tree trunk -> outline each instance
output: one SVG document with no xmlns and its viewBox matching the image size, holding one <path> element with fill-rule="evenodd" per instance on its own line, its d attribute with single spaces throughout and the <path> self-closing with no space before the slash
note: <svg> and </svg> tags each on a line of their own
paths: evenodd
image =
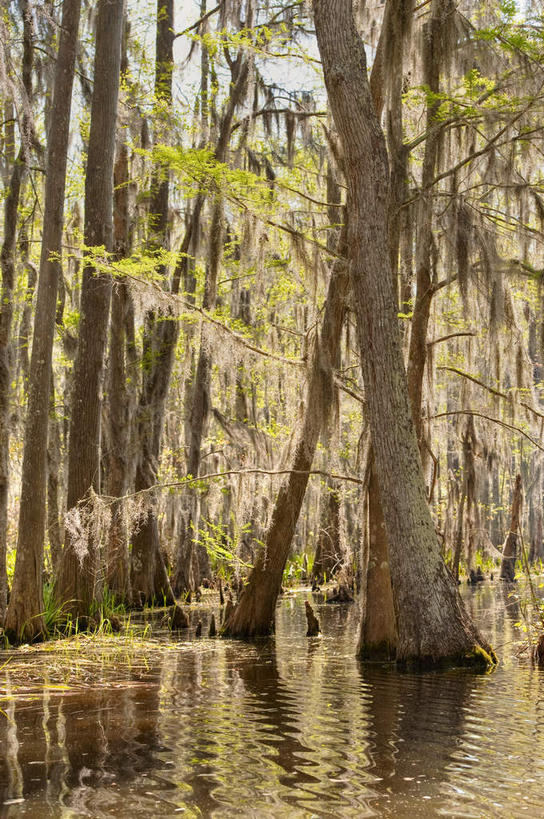
<svg viewBox="0 0 544 819">
<path fill-rule="evenodd" d="M 54 578 L 59 565 L 62 552 L 63 533 L 61 523 L 61 505 L 59 493 L 59 476 L 62 461 L 61 450 L 61 433 L 60 426 L 61 422 L 57 416 L 54 381 L 52 372 L 51 383 L 51 393 L 49 426 L 47 448 L 47 537 L 49 543 L 52 574 Z"/>
<path fill-rule="evenodd" d="M 100 477 L 102 382 L 112 286 L 110 274 L 98 273 L 91 260 L 87 259 L 83 273 L 80 310 L 79 343 L 74 368 L 74 384 L 69 440 L 67 510 L 75 513 L 77 505 L 89 498 L 92 491 L 100 494 Z M 110 253 L 113 249 L 113 176 L 123 20 L 123 0 L 100 0 L 98 9 L 90 131 L 85 187 L 85 217 L 84 236 L 85 246 L 93 248 L 103 246 Z M 99 554 L 98 545 L 88 532 L 83 545 L 67 528 L 63 556 L 55 589 L 56 602 L 65 604 L 74 615 L 88 614 L 95 592 Z"/>
<path fill-rule="evenodd" d="M 278 494 L 264 541 L 264 548 L 260 549 L 241 598 L 232 615 L 225 624 L 223 631 L 227 636 L 251 639 L 270 634 L 273 628 L 276 602 L 281 586 L 283 572 L 299 516 L 318 440 L 332 399 L 333 389 L 333 367 L 341 339 L 345 302 L 348 290 L 348 278 L 343 258 L 338 258 L 332 268 L 320 335 L 316 341 L 306 394 L 304 417 L 295 442 L 291 471 L 284 479 Z M 339 257 L 345 250 L 345 231 L 343 231 L 339 246 Z"/>
<path fill-rule="evenodd" d="M 316 579 L 324 575 L 328 579 L 341 568 L 342 556 L 340 542 L 340 500 L 338 492 L 338 482 L 329 478 L 323 487 L 322 498 L 322 511 L 316 552 L 312 569 L 312 577 Z"/>
<path fill-rule="evenodd" d="M 27 168 L 32 129 L 29 109 L 32 93 L 33 40 L 34 36 L 32 10 L 25 0 L 21 5 L 23 20 L 23 59 L 22 70 L 24 91 L 26 96 L 20 128 L 20 149 L 14 162 L 4 207 L 4 237 L 0 257 L 2 277 L 2 287 L 0 313 L 0 621 L 6 615 L 5 628 L 11 640 L 17 640 L 21 634 L 25 621 L 41 612 L 40 603 L 42 597 L 41 582 L 41 565 L 33 567 L 34 555 L 29 563 L 25 564 L 25 555 L 17 556 L 19 571 L 13 585 L 9 608 L 6 612 L 7 594 L 7 579 L 6 572 L 9 477 L 10 404 L 12 375 L 12 356 L 11 343 L 15 281 L 15 254 L 18 213 L 21 189 Z M 41 615 L 25 627 L 30 639 L 42 633 L 43 623 Z M 36 606 L 30 615 L 29 599 Z M 46 419 L 48 407 L 48 393 L 46 403 Z"/>
<path fill-rule="evenodd" d="M 522 505 L 523 498 L 522 491 L 522 483 L 521 476 L 519 473 L 516 477 L 511 506 L 510 527 L 504 543 L 501 563 L 500 576 L 501 580 L 509 582 L 513 582 L 515 578 L 515 565 L 517 557 L 517 551 Z"/>
<path fill-rule="evenodd" d="M 130 564 L 128 530 L 125 507 L 122 499 L 128 488 L 130 451 L 130 399 L 127 387 L 126 356 L 126 338 L 127 318 L 130 296 L 125 280 L 120 278 L 115 284 L 112 293 L 108 379 L 107 480 L 107 492 L 110 497 L 121 499 L 112 503 L 111 520 L 106 549 L 106 582 L 109 589 L 123 602 L 130 600 Z M 128 192 L 129 176 L 127 139 L 129 134 L 122 127 L 117 142 L 114 172 L 114 216 L 113 225 L 115 258 L 122 259 L 129 255 L 129 211 Z M 128 69 L 127 54 L 127 22 L 125 19 L 121 63 L 121 75 L 125 75 Z"/>
<path fill-rule="evenodd" d="M 367 77 L 365 49 L 355 27 L 350 0 L 314 0 L 315 25 L 330 105 L 343 150 L 348 193 L 347 209 L 350 214 L 348 236 L 351 284 L 353 292 L 373 448 L 387 534 L 398 634 L 397 660 L 403 663 L 467 662 L 487 666 L 493 659 L 481 647 L 484 643 L 466 612 L 453 581 L 443 561 L 428 506 L 416 435 L 411 413 L 400 342 L 395 294 L 390 273 L 388 224 L 389 188 L 388 164 L 384 138 L 374 110 Z"/>
<path fill-rule="evenodd" d="M 389 85 L 389 101 L 387 115 L 387 138 L 391 160 L 389 216 L 389 254 L 394 294 L 398 293 L 399 254 L 402 226 L 406 227 L 403 205 L 407 198 L 408 152 L 403 142 L 402 97 L 404 48 L 411 26 L 413 12 L 411 4 L 401 0 L 388 0 L 385 9 L 376 58 L 370 77 L 370 88 L 375 111 L 379 120 L 386 97 L 386 90 Z M 373 458 L 370 453 L 366 535 L 366 575 L 363 579 L 363 604 L 357 655 L 364 659 L 395 659 L 397 636 L 389 564 L 388 549 L 380 498 Z M 389 63 L 389 78 L 384 77 L 384 62 Z"/>
<path fill-rule="evenodd" d="M 146 334 L 144 340 L 144 350 L 149 354 L 147 367 L 144 371 L 141 396 L 138 411 L 138 459 L 136 473 L 136 491 L 149 490 L 157 481 L 165 408 L 178 333 L 176 318 L 163 316 L 159 322 L 153 312 L 146 316 Z M 174 598 L 160 549 L 160 538 L 157 517 L 157 499 L 154 493 L 148 492 L 148 515 L 137 524 L 137 530 L 133 533 L 132 574 L 133 598 L 138 605 L 157 599 L 171 604 Z M 172 84 L 174 25 L 174 0 L 157 0 L 157 15 L 155 77 L 155 95 L 157 104 L 169 109 L 172 103 Z M 156 167 L 152 184 L 153 193 L 150 208 L 150 243 L 152 247 L 168 249 L 169 245 L 169 179 L 167 170 Z M 166 269 L 162 273 L 166 278 Z"/>
<path fill-rule="evenodd" d="M 27 289 L 19 325 L 17 344 L 17 380 L 22 379 L 23 391 L 27 394 L 30 370 L 29 344 L 32 328 L 33 306 L 33 300 L 37 279 L 37 271 L 35 266 L 29 259 L 30 240 L 26 228 L 20 231 L 19 240 L 19 249 L 27 274 Z"/>
<path fill-rule="evenodd" d="M 424 440 L 425 435 L 422 414 L 423 383 L 427 356 L 427 335 L 434 291 L 432 275 L 433 223 L 433 183 L 437 161 L 441 127 L 436 118 L 441 104 L 438 98 L 440 87 L 440 66 L 443 59 L 441 28 L 444 24 L 442 0 L 433 0 L 430 21 L 423 26 L 423 66 L 424 82 L 432 94 L 426 113 L 426 137 L 422 171 L 420 200 L 418 210 L 415 263 L 416 273 L 416 295 L 412 318 L 407 371 L 408 388 L 414 422 L 422 460 L 424 464 L 428 461 L 428 449 Z"/>
<path fill-rule="evenodd" d="M 389 563 L 389 553 L 377 478 L 375 470 L 371 464 L 368 491 L 368 539 L 370 544 L 366 574 L 366 582 L 363 578 L 363 608 L 357 654 L 362 659 L 376 659 L 391 660 L 396 658 L 397 632 Z"/>
</svg>

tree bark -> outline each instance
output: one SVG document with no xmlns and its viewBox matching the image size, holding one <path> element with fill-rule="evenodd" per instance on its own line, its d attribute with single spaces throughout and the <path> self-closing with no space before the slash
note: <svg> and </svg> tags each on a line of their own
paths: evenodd
<svg viewBox="0 0 544 819">
<path fill-rule="evenodd" d="M 500 579 L 509 582 L 513 582 L 515 578 L 515 565 L 517 557 L 517 551 L 520 523 L 523 497 L 522 492 L 522 484 L 521 475 L 517 474 L 512 499 L 509 531 L 504 542 L 500 573 Z"/>
<path fill-rule="evenodd" d="M 63 533 L 61 522 L 61 506 L 59 488 L 59 476 L 62 461 L 61 450 L 61 421 L 57 416 L 57 409 L 55 399 L 54 376 L 51 372 L 51 391 L 49 425 L 47 444 L 47 537 L 49 543 L 52 575 L 55 578 L 62 552 Z"/>
<path fill-rule="evenodd" d="M 401 229 L 405 224 L 403 204 L 407 198 L 408 152 L 403 143 L 402 94 L 404 47 L 411 27 L 413 8 L 412 0 L 387 0 L 377 51 L 370 78 L 370 88 L 375 112 L 379 120 L 387 97 L 387 140 L 391 159 L 389 217 L 389 251 L 393 289 L 396 295 L 399 288 L 399 250 L 401 242 Z M 357 655 L 365 659 L 394 659 L 397 642 L 396 622 L 392 594 L 387 541 L 373 456 L 370 452 L 366 533 L 367 555 L 366 576 L 363 580 L 363 604 Z M 390 67 L 387 78 L 384 69 L 385 62 Z"/>
<path fill-rule="evenodd" d="M 123 499 L 129 485 L 130 457 L 130 398 L 127 386 L 126 357 L 126 339 L 127 319 L 130 297 L 126 282 L 123 278 L 116 281 L 112 293 L 108 376 L 107 491 L 109 496 L 120 499 L 112 503 L 111 520 L 106 549 L 106 582 L 109 589 L 123 602 L 130 600 L 130 565 L 128 527 Z M 123 126 L 118 134 L 114 170 L 114 216 L 113 225 L 115 258 L 122 259 L 129 255 L 129 203 L 128 198 L 129 168 L 126 130 Z M 125 75 L 128 69 L 127 48 L 128 23 L 125 18 L 121 63 L 121 75 Z"/>
<path fill-rule="evenodd" d="M 402 358 L 395 293 L 390 273 L 388 224 L 389 190 L 388 163 L 384 137 L 374 110 L 367 77 L 365 49 L 354 24 L 351 0 L 314 0 L 315 25 L 330 105 L 343 149 L 348 193 L 347 209 L 350 215 L 348 237 L 350 279 L 353 292 L 374 456 L 387 534 L 398 634 L 397 660 L 402 663 L 428 664 L 465 662 L 487 667 L 493 659 L 481 646 L 485 644 L 467 614 L 442 558 L 428 506 L 416 436 L 410 408 L 406 377 Z"/>
<path fill-rule="evenodd" d="M 392 660 L 396 658 L 397 632 L 389 563 L 389 553 L 378 483 L 375 470 L 371 464 L 368 492 L 368 540 L 370 544 L 366 577 L 363 581 L 363 609 L 357 649 L 357 655 L 362 659 L 373 659 Z"/>
<path fill-rule="evenodd" d="M 27 225 L 19 231 L 19 249 L 27 274 L 27 288 L 19 325 L 17 344 L 17 381 L 21 376 L 24 394 L 27 394 L 30 370 L 29 343 L 32 329 L 33 307 L 33 301 L 37 278 L 37 271 L 35 266 L 29 259 L 30 242 Z"/>
<path fill-rule="evenodd" d="M 100 475 L 102 382 L 111 296 L 111 276 L 97 271 L 91 260 L 87 259 L 83 273 L 80 310 L 79 343 L 74 368 L 74 386 L 69 440 L 67 510 L 73 510 L 93 492 L 100 493 Z M 84 237 L 86 247 L 103 247 L 110 253 L 113 249 L 113 176 L 123 20 L 123 0 L 100 0 L 98 9 L 91 118 L 85 188 L 85 214 Z M 76 615 L 88 613 L 95 594 L 98 560 L 98 545 L 89 534 L 83 547 L 67 530 L 63 555 L 55 589 L 56 600 Z"/>
<path fill-rule="evenodd" d="M 338 482 L 330 478 L 323 487 L 322 496 L 322 509 L 318 539 L 312 571 L 312 578 L 318 578 L 325 575 L 328 580 L 341 568 L 342 558 L 340 542 L 340 500 L 338 492 Z"/>
<path fill-rule="evenodd" d="M 423 383 L 427 356 L 427 334 L 434 292 L 432 276 L 433 222 L 433 183 L 438 156 L 441 127 L 436 118 L 441 103 L 438 97 L 440 90 L 440 68 L 443 57 L 441 46 L 441 28 L 444 24 L 443 17 L 442 0 L 433 0 L 430 21 L 423 26 L 423 68 L 424 82 L 432 94 L 426 113 L 426 125 L 427 137 L 425 143 L 417 224 L 415 264 L 416 272 L 416 295 L 412 318 L 407 370 L 408 388 L 414 422 L 423 463 L 428 462 L 428 450 L 424 440 L 424 429 L 422 415 Z"/>
<path fill-rule="evenodd" d="M 20 126 L 20 148 L 14 163 L 4 207 L 4 237 L 0 257 L 2 277 L 2 287 L 0 313 L 0 620 L 6 615 L 5 628 L 11 639 L 18 639 L 23 624 L 28 618 L 27 601 L 29 597 L 39 606 L 42 594 L 41 587 L 41 567 L 32 566 L 34 555 L 28 565 L 22 565 L 24 555 L 20 560 L 18 551 L 19 577 L 14 579 L 9 608 L 6 612 L 7 594 L 7 579 L 6 572 L 9 477 L 10 404 L 12 373 L 12 356 L 11 343 L 15 281 L 15 254 L 18 213 L 21 190 L 27 170 L 32 129 L 29 110 L 32 94 L 33 41 L 34 36 L 32 10 L 26 0 L 21 5 L 23 20 L 23 61 L 22 68 L 24 92 L 26 96 L 25 109 Z M 43 623 L 39 617 L 28 625 L 29 638 L 41 634 Z M 24 617 L 16 616 L 15 611 L 24 613 Z M 34 609 L 33 614 L 38 615 L 40 607 Z M 47 417 L 48 399 L 47 395 L 46 412 Z M 39 590 L 36 584 L 39 579 L 40 583 Z"/>
</svg>

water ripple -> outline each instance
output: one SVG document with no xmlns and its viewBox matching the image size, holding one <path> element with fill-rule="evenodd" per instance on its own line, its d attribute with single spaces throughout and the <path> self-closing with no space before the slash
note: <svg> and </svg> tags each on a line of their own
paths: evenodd
<svg viewBox="0 0 544 819">
<path fill-rule="evenodd" d="M 9 817 L 145 817 L 154 816 L 259 817 L 432 817 L 542 817 L 541 784 L 544 780 L 544 674 L 508 659 L 493 675 L 478 678 L 464 672 L 400 674 L 382 666 L 361 666 L 354 658 L 358 608 L 317 605 L 325 637 L 314 640 L 305 639 L 303 598 L 285 600 L 278 612 L 277 641 L 258 647 L 215 639 L 181 643 L 144 673 L 102 688 L 63 696 L 50 691 L 26 700 L 9 699 L 8 717 L 0 725 L 0 815 Z M 515 636 L 515 603 L 498 588 L 467 592 L 470 607 L 495 642 Z"/>
</svg>

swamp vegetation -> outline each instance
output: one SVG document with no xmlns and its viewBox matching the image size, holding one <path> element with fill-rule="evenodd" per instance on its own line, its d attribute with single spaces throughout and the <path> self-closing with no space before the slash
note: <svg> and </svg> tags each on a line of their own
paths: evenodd
<svg viewBox="0 0 544 819">
<path fill-rule="evenodd" d="M 0 21 L 0 244 L 0 799 L 9 815 L 234 815 L 240 806 L 250 815 L 429 815 L 426 810 L 466 815 L 536 815 L 539 756 L 540 666 L 544 664 L 544 611 L 540 593 L 544 557 L 543 360 L 544 352 L 542 123 L 544 112 L 544 19 L 540 3 L 503 0 L 384 0 L 219 0 L 4 1 Z M 523 765 L 497 782 L 495 754 L 514 736 Z M 534 728 L 537 746 L 529 754 L 525 729 L 511 726 L 510 694 Z M 482 761 L 475 765 L 469 747 L 473 736 Z"/>
</svg>

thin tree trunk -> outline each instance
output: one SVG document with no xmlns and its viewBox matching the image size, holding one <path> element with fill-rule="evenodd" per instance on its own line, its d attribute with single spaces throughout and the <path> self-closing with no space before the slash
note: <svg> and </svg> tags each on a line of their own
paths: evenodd
<svg viewBox="0 0 544 819">
<path fill-rule="evenodd" d="M 126 340 L 127 314 L 130 297 L 125 280 L 119 278 L 113 287 L 110 338 L 108 378 L 107 489 L 109 497 L 122 499 L 128 489 L 130 450 L 130 436 L 129 395 L 127 387 L 126 358 Z M 111 522 L 106 549 L 106 582 L 109 589 L 122 601 L 130 600 L 130 564 L 128 530 L 125 507 L 121 499 L 112 503 Z M 114 169 L 114 250 L 116 258 L 123 259 L 129 255 L 129 214 L 128 191 L 129 175 L 127 139 L 128 135 L 123 127 L 117 139 L 116 159 Z M 125 18 L 121 65 L 121 75 L 125 75 L 128 69 L 127 44 L 128 25 Z"/>
<path fill-rule="evenodd" d="M 138 410 L 138 448 L 135 479 L 135 491 L 149 491 L 156 483 L 165 403 L 168 391 L 179 330 L 177 320 L 172 316 L 157 323 L 155 336 L 147 335 L 148 343 L 153 343 L 152 370 L 144 377 Z M 160 543 L 158 525 L 154 509 L 155 499 L 150 497 L 150 514 L 140 523 L 132 537 L 132 562 L 131 573 L 132 595 L 135 605 L 140 605 L 154 598 L 172 600 L 173 595 L 160 550 Z M 172 283 L 172 293 L 177 294 L 188 263 L 187 255 L 195 232 L 198 228 L 203 199 L 199 196 L 186 229 Z"/>
<path fill-rule="evenodd" d="M 343 149 L 348 190 L 350 279 L 353 292 L 373 448 L 387 534 L 398 634 L 397 660 L 406 663 L 467 662 L 486 667 L 493 660 L 481 646 L 485 644 L 467 614 L 451 577 L 443 561 L 428 507 L 416 436 L 411 414 L 401 350 L 395 293 L 390 273 L 388 222 L 389 194 L 388 164 L 384 138 L 374 110 L 367 77 L 365 49 L 354 24 L 351 0 L 314 0 L 315 25 L 329 100 Z"/>
<path fill-rule="evenodd" d="M 416 270 L 416 297 L 412 317 L 407 372 L 408 388 L 414 422 L 423 465 L 428 461 L 428 450 L 423 439 L 425 433 L 422 418 L 422 407 L 424 372 L 427 360 L 427 341 L 428 327 L 434 293 L 432 276 L 433 222 L 433 183 L 438 156 L 441 127 L 435 120 L 441 103 L 438 98 L 440 90 L 440 68 L 443 58 L 441 31 L 443 24 L 443 0 L 433 0 L 430 21 L 423 26 L 423 66 L 424 82 L 431 92 L 426 114 L 426 136 L 417 224 L 415 264 Z"/>
<path fill-rule="evenodd" d="M 111 296 L 111 275 L 97 272 L 91 260 L 87 259 L 83 273 L 81 296 L 79 342 L 74 368 L 74 385 L 69 445 L 67 504 L 68 512 L 74 514 L 78 505 L 90 497 L 91 492 L 100 493 L 101 415 L 101 393 Z M 85 215 L 84 238 L 86 247 L 104 247 L 108 251 L 113 251 L 113 176 L 123 20 L 123 0 L 100 0 L 98 9 L 91 118 L 85 188 Z M 89 532 L 83 545 L 67 529 L 63 556 L 55 589 L 56 600 L 66 605 L 74 615 L 88 614 L 94 597 L 99 555 L 98 545 Z"/>
<path fill-rule="evenodd" d="M 515 578 L 515 565 L 517 557 L 518 547 L 518 541 L 523 500 L 521 475 L 517 474 L 512 499 L 509 531 L 504 542 L 500 573 L 500 579 L 509 582 L 513 582 Z"/>
<path fill-rule="evenodd" d="M 17 376 L 22 378 L 24 392 L 27 393 L 30 370 L 29 343 L 32 325 L 33 300 L 37 279 L 37 271 L 35 266 L 29 259 L 30 240 L 25 225 L 24 232 L 20 231 L 19 242 L 20 253 L 27 273 L 27 289 L 19 325 L 17 344 Z"/>
<path fill-rule="evenodd" d="M 51 373 L 51 393 L 49 426 L 47 448 L 47 532 L 50 549 L 52 575 L 55 577 L 62 553 L 63 532 L 62 531 L 60 510 L 59 475 L 61 467 L 61 441 L 60 422 L 57 416 L 57 410 L 55 400 L 55 390 L 53 373 Z"/>
<path fill-rule="evenodd" d="M 165 407 L 178 332 L 177 324 L 174 316 L 157 318 L 152 312 L 146 316 L 146 334 L 144 340 L 144 350 L 148 355 L 147 369 L 144 368 L 142 390 L 138 412 L 138 459 L 136 471 L 136 491 L 148 490 L 148 509 L 146 517 L 137 524 L 137 530 L 133 533 L 132 572 L 133 599 L 137 605 L 156 599 L 172 602 L 174 598 L 160 549 L 160 537 L 157 516 L 157 497 L 149 490 L 157 481 Z M 172 85 L 174 26 L 174 0 L 157 0 L 157 13 L 155 77 L 155 96 L 157 103 L 168 109 L 172 102 Z M 152 247 L 168 249 L 169 245 L 169 181 L 167 169 L 156 168 L 152 184 L 153 195 L 150 206 L 150 234 Z M 162 270 L 162 276 L 166 277 L 166 270 Z"/>
<path fill-rule="evenodd" d="M 10 414 L 12 371 L 12 331 L 14 294 L 16 281 L 15 254 L 17 231 L 18 212 L 22 186 L 27 170 L 32 128 L 28 108 L 31 102 L 32 91 L 33 43 L 34 32 L 32 10 L 25 0 L 21 4 L 23 23 L 23 60 L 22 65 L 23 85 L 26 98 L 20 129 L 20 148 L 14 162 L 4 207 L 4 238 L 0 255 L 2 282 L 0 314 L 0 621 L 6 613 L 6 630 L 12 639 L 17 636 L 18 628 L 14 635 L 11 625 L 10 611 L 6 612 L 7 596 L 7 576 L 6 572 L 9 483 L 10 472 L 9 468 Z M 25 591 L 14 583 L 12 591 L 10 609 L 21 603 L 19 595 L 33 594 L 32 577 L 28 576 L 29 588 Z M 41 622 L 29 626 L 31 637 L 41 632 Z M 17 626 L 23 623 L 18 619 Z"/>
<path fill-rule="evenodd" d="M 338 492 L 338 482 L 329 478 L 323 486 L 322 497 L 322 509 L 317 546 L 312 571 L 312 577 L 317 579 L 324 575 L 328 580 L 339 570 L 342 564 L 342 556 L 340 542 L 340 500 Z"/>
</svg>

